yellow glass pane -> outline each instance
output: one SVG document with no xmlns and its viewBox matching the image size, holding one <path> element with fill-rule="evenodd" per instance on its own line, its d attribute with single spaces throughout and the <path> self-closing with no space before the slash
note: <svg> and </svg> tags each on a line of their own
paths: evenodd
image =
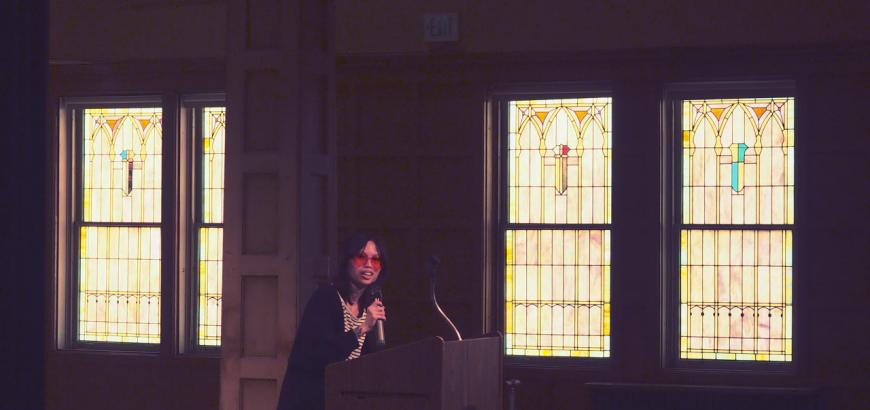
<svg viewBox="0 0 870 410">
<path fill-rule="evenodd" d="M 513 223 L 611 223 L 611 179 L 612 173 L 611 98 L 566 99 L 510 101 L 509 105 L 508 122 L 510 126 L 508 133 L 508 219 Z"/>
<path fill-rule="evenodd" d="M 160 307 L 161 277 L 160 229 L 147 227 L 82 227 L 80 232 L 79 317 L 79 340 L 86 341 L 145 343 L 160 343 Z"/>
<path fill-rule="evenodd" d="M 162 151 L 162 110 L 158 108 L 115 108 L 111 109 L 85 109 L 83 117 L 83 134 L 81 163 L 82 181 L 83 221 L 88 222 L 118 222 L 157 223 L 161 221 Z"/>
<path fill-rule="evenodd" d="M 508 230 L 506 234 L 508 251 L 506 255 L 506 304 L 506 340 L 510 340 L 505 354 L 516 355 L 590 357 L 608 357 L 610 352 L 609 338 L 611 329 L 610 306 L 610 232 L 605 230 Z"/>
<path fill-rule="evenodd" d="M 687 224 L 790 224 L 794 222 L 794 149 L 793 98 L 741 98 L 743 99 L 687 100 L 683 102 L 683 128 L 680 133 L 683 146 L 683 222 Z"/>
<path fill-rule="evenodd" d="M 221 342 L 222 275 L 223 239 L 223 228 L 199 228 L 199 303 L 198 338 L 200 345 L 220 346 Z"/>
<path fill-rule="evenodd" d="M 783 256 L 791 252 L 792 231 L 782 230 L 764 231 L 742 230 L 702 230 L 695 229 L 681 231 L 680 280 L 680 357 L 688 359 L 791 361 L 792 324 L 791 285 L 791 259 Z"/>
<path fill-rule="evenodd" d="M 226 111 L 225 107 L 205 107 L 203 111 L 202 158 L 202 207 L 204 223 L 222 223 L 223 219 L 226 137 L 226 129 L 225 125 Z"/>
</svg>

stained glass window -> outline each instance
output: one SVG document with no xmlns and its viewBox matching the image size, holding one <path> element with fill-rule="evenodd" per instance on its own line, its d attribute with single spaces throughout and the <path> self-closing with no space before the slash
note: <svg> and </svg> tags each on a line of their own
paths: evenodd
<svg viewBox="0 0 870 410">
<path fill-rule="evenodd" d="M 611 197 L 611 98 L 571 98 L 565 99 L 511 101 L 507 104 L 507 219 L 505 223 L 505 305 L 506 355 L 525 356 L 608 357 L 610 353 L 610 249 Z"/>
<path fill-rule="evenodd" d="M 161 260 L 162 112 L 160 108 L 83 109 L 80 173 L 81 216 L 78 261 L 78 339 L 84 341 L 154 343 L 160 342 Z"/>
<path fill-rule="evenodd" d="M 199 268 L 198 285 L 198 343 L 202 345 L 219 346 L 221 333 L 222 282 L 223 224 L 225 149 L 225 124 L 226 112 L 225 107 L 204 107 L 202 111 L 202 132 L 200 140 L 201 152 L 200 164 L 201 176 L 201 218 L 198 230 L 198 262 Z"/>
<path fill-rule="evenodd" d="M 792 306 L 794 195 L 794 98 L 747 98 L 742 99 L 688 100 L 682 102 L 682 226 L 680 232 L 680 358 L 688 359 L 750 360 L 757 361 L 792 361 Z"/>
</svg>

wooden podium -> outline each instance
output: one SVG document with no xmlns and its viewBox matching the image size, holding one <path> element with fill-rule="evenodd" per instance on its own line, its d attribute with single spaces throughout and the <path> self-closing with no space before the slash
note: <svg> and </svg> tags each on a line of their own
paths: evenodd
<svg viewBox="0 0 870 410">
<path fill-rule="evenodd" d="M 354 360 L 330 364 L 326 370 L 326 410 L 501 410 L 502 352 L 501 336 L 495 336 L 467 340 L 446 342 L 439 336 L 369 354 Z"/>
</svg>

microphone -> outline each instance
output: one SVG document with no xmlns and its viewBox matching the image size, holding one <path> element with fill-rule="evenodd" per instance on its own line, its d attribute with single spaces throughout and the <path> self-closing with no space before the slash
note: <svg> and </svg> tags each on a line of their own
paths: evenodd
<svg viewBox="0 0 870 410">
<path fill-rule="evenodd" d="M 375 331 L 376 339 L 376 346 L 380 349 L 385 347 L 385 338 L 383 320 L 379 318 L 376 323 Z M 372 287 L 372 295 L 374 299 L 379 299 L 383 302 L 383 292 L 380 286 L 376 285 Z"/>
</svg>

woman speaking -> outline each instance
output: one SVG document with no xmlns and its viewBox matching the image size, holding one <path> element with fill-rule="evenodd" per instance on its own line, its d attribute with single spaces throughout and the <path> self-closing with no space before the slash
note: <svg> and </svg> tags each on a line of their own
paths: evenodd
<svg viewBox="0 0 870 410">
<path fill-rule="evenodd" d="M 385 308 L 381 300 L 374 296 L 373 288 L 380 286 L 386 275 L 386 251 L 381 240 L 372 235 L 357 233 L 349 238 L 341 251 L 336 277 L 333 283 L 319 287 L 306 305 L 289 359 L 278 404 L 278 410 L 318 410 L 324 408 L 325 367 L 330 363 L 353 359 L 374 350 L 375 328 L 378 320 L 386 320 Z"/>
</svg>

